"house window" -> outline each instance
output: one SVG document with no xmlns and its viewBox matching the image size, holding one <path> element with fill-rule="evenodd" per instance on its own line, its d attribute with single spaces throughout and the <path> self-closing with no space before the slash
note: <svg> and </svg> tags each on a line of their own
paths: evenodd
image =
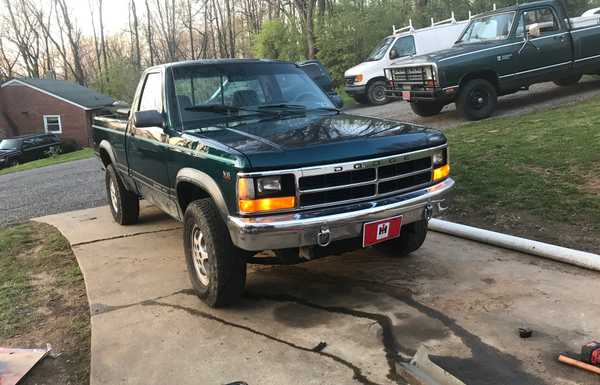
<svg viewBox="0 0 600 385">
<path fill-rule="evenodd" d="M 61 133 L 62 131 L 61 120 L 59 115 L 44 115 L 44 124 L 45 132 L 48 133 Z"/>
</svg>

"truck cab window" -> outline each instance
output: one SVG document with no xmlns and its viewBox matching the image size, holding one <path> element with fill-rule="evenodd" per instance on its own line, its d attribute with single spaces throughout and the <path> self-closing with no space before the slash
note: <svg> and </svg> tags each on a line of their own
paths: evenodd
<svg viewBox="0 0 600 385">
<path fill-rule="evenodd" d="M 552 9 L 547 7 L 537 9 L 523 12 L 522 17 L 519 18 L 519 23 L 516 32 L 516 37 L 524 37 L 524 30 L 529 31 L 532 36 L 542 36 L 546 34 L 557 32 L 561 29 Z M 525 22 L 525 30 L 523 27 L 523 22 Z"/>
<path fill-rule="evenodd" d="M 146 78 L 143 90 L 141 96 L 138 110 L 141 111 L 156 110 L 162 113 L 162 79 L 160 73 L 149 73 Z"/>
</svg>

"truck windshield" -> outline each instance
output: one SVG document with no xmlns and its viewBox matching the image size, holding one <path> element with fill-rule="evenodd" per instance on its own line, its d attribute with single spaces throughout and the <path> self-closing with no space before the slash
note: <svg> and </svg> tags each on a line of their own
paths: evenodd
<svg viewBox="0 0 600 385">
<path fill-rule="evenodd" d="M 371 53 L 366 60 L 367 61 L 377 61 L 381 59 L 385 54 L 390 46 L 393 42 L 394 41 L 394 37 L 387 37 L 381 41 Z"/>
<path fill-rule="evenodd" d="M 477 18 L 471 21 L 458 42 L 461 43 L 471 43 L 496 40 L 502 40 L 508 38 L 513 22 L 515 16 L 515 12 L 509 12 L 507 13 L 498 14 Z"/>
<path fill-rule="evenodd" d="M 14 150 L 18 148 L 19 141 L 15 139 L 6 139 L 1 141 L 0 142 L 0 150 Z"/>
<path fill-rule="evenodd" d="M 227 115 L 227 119 L 244 118 L 257 115 L 273 115 L 274 111 L 293 113 L 311 111 L 336 110 L 330 100 L 316 84 L 300 69 L 292 63 L 246 63 L 239 63 L 212 65 L 192 65 L 173 68 L 173 76 L 175 99 L 179 112 L 179 119 L 184 129 L 193 121 L 220 119 Z"/>
</svg>

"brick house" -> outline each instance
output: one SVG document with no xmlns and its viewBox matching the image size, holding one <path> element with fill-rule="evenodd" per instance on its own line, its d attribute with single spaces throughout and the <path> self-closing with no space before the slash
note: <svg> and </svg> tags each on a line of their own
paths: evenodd
<svg viewBox="0 0 600 385">
<path fill-rule="evenodd" d="M 72 138 L 83 146 L 89 145 L 92 116 L 93 111 L 109 106 L 114 102 L 112 98 L 90 89 L 68 81 L 47 79 L 18 78 L 5 82 L 0 88 L 0 138 L 21 135 L 46 132 L 59 134 L 64 138 Z"/>
</svg>

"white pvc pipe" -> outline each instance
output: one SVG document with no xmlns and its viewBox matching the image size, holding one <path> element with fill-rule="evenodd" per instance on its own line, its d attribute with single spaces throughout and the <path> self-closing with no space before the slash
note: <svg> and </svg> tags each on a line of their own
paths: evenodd
<svg viewBox="0 0 600 385">
<path fill-rule="evenodd" d="M 497 246 L 517 251 L 574 265 L 593 270 L 600 271 L 600 255 L 567 248 L 500 233 L 486 230 L 433 218 L 429 222 L 429 228 L 430 230 Z"/>
</svg>

